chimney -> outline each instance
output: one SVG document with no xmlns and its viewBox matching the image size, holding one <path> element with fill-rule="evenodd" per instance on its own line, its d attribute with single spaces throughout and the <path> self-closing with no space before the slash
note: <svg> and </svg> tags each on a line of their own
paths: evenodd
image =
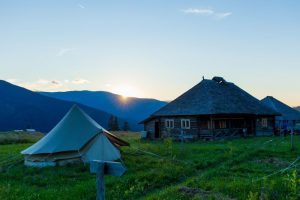
<svg viewBox="0 0 300 200">
<path fill-rule="evenodd" d="M 212 78 L 212 80 L 218 83 L 226 83 L 226 80 L 222 77 L 221 77 L 216 76 Z"/>
</svg>

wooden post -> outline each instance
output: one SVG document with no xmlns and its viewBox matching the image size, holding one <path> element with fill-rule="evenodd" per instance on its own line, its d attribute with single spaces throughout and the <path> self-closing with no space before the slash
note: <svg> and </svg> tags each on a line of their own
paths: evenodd
<svg viewBox="0 0 300 200">
<path fill-rule="evenodd" d="M 96 192 L 97 190 L 96 200 L 105 200 L 105 189 L 104 174 L 104 170 L 105 164 L 106 163 L 103 162 L 99 163 L 98 167 L 98 171 L 96 173 Z"/>
<path fill-rule="evenodd" d="M 215 140 L 214 136 L 213 127 L 213 121 L 211 115 L 210 116 L 210 123 L 211 127 L 209 128 L 211 128 L 210 132 L 211 132 L 212 139 Z"/>
<path fill-rule="evenodd" d="M 125 166 L 118 162 L 106 161 L 97 160 L 93 160 L 90 164 L 90 171 L 91 173 L 95 173 L 96 175 L 96 200 L 105 200 L 105 187 L 104 176 L 105 174 L 109 175 L 118 176 L 122 176 L 127 170 Z"/>
<path fill-rule="evenodd" d="M 295 150 L 294 149 L 294 136 L 293 138 L 294 134 L 294 130 L 292 127 L 291 132 L 291 151 Z"/>
</svg>

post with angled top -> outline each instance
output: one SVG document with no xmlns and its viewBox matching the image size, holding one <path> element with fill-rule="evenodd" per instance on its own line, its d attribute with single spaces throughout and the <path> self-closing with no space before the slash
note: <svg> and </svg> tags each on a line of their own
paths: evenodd
<svg viewBox="0 0 300 200">
<path fill-rule="evenodd" d="M 96 200 L 105 200 L 105 190 L 104 173 L 104 163 L 102 162 L 103 163 L 99 163 L 99 168 L 97 173 L 96 174 L 96 182 L 97 192 L 97 196 Z"/>
<path fill-rule="evenodd" d="M 107 161 L 96 160 L 92 160 L 90 164 L 90 172 L 96 174 L 96 188 L 97 192 L 96 193 L 97 195 L 96 200 L 105 200 L 105 187 L 104 176 L 105 174 L 110 175 L 117 176 L 121 176 L 127 171 L 126 167 L 121 164 L 123 163 Z"/>
<path fill-rule="evenodd" d="M 91 173 L 96 173 L 96 200 L 105 200 L 105 188 L 104 175 L 104 171 L 105 163 L 102 161 L 94 162 L 93 160 L 90 165 L 90 169 Z"/>
</svg>

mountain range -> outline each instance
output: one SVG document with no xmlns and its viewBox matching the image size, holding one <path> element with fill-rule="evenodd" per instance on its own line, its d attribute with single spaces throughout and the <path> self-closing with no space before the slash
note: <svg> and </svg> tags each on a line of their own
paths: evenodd
<svg viewBox="0 0 300 200">
<path fill-rule="evenodd" d="M 131 129 L 136 131 L 142 129 L 141 125 L 136 124 L 140 118 L 135 116 L 145 117 L 145 115 L 140 104 L 148 108 L 146 113 L 150 113 L 152 112 L 151 108 L 156 109 L 157 107 L 152 105 L 150 100 L 149 107 L 142 103 L 144 99 L 139 99 L 133 98 L 136 104 L 130 104 L 133 110 L 132 115 L 129 114 L 131 110 L 124 109 L 123 113 L 128 113 L 123 115 L 122 112 L 117 112 L 119 109 L 112 106 L 118 106 L 113 97 L 119 98 L 119 96 L 109 93 L 112 98 L 106 98 L 105 102 L 100 96 L 98 99 L 101 103 L 97 108 L 97 101 L 90 104 L 89 106 L 88 101 L 81 101 L 89 98 L 82 96 L 78 99 L 71 97 L 65 100 L 50 97 L 50 93 L 42 93 L 34 92 L 29 90 L 12 84 L 2 80 L 0 80 L 0 131 L 7 131 L 17 129 L 33 128 L 39 131 L 47 132 L 53 128 L 72 106 L 75 103 L 91 116 L 96 121 L 105 128 L 107 128 L 109 118 L 112 114 L 118 117 L 120 126 L 126 121 L 128 121 Z M 99 108 L 105 108 L 105 111 L 104 111 Z M 99 92 L 102 94 L 107 94 L 104 92 Z M 144 102 L 149 102 L 147 98 Z M 90 92 L 84 91 L 84 94 Z M 74 92 L 67 92 L 66 94 L 72 93 Z M 133 107 L 137 104 L 137 108 Z M 160 106 L 162 105 L 158 100 Z M 121 113 L 121 116 L 117 115 Z M 139 114 L 140 112 L 144 114 Z M 105 112 L 110 111 L 112 112 Z"/>
<path fill-rule="evenodd" d="M 105 128 L 107 128 L 109 119 L 111 115 L 117 116 L 119 120 L 119 126 L 122 127 L 122 125 L 125 121 L 129 122 L 130 129 L 137 131 L 142 129 L 142 125 L 139 125 L 138 122 L 146 118 L 152 113 L 164 106 L 168 103 L 154 99 L 127 97 L 125 98 L 119 95 L 103 91 L 78 91 L 56 92 L 34 92 L 29 90 L 12 84 L 2 80 L 0 80 L 0 131 L 7 131 L 17 129 L 33 128 L 39 131 L 46 132 L 53 128 L 72 106 L 74 104 L 78 105 L 101 125 Z M 294 108 L 300 112 L 300 106 Z"/>
<path fill-rule="evenodd" d="M 129 97 L 123 97 L 119 95 L 108 92 L 102 91 L 70 91 L 66 92 L 41 92 L 39 93 L 50 97 L 55 98 L 60 100 L 76 102 L 87 106 L 113 114 L 122 118 L 129 119 L 133 120 L 138 122 L 146 118 L 155 111 L 162 107 L 162 106 L 166 105 L 166 102 L 154 99 L 150 99 Z"/>
</svg>

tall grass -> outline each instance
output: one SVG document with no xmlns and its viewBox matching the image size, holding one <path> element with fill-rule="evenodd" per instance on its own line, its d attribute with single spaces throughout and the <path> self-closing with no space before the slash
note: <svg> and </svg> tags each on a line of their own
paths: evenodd
<svg viewBox="0 0 300 200">
<path fill-rule="evenodd" d="M 130 142 L 132 146 L 122 148 L 122 158 L 129 171 L 122 177 L 105 176 L 107 199 L 173 199 L 185 200 L 196 199 L 258 199 L 262 196 L 266 199 L 299 199 L 299 170 L 298 165 L 274 176 L 267 176 L 289 166 L 300 154 L 300 137 L 295 137 L 296 150 L 291 152 L 289 139 L 276 137 L 242 139 L 227 141 L 180 143 L 175 142 L 167 138 L 163 141 L 141 141 L 138 134 L 134 135 L 130 133 L 115 133 Z M 94 199 L 95 195 L 95 176 L 90 174 L 88 166 L 80 165 L 39 169 L 25 167 L 20 163 L 15 162 L 15 165 L 0 174 L 0 199 L 43 199 L 47 200 L 54 199 Z M 4 160 L 14 155 L 18 155 L 21 150 L 32 144 L 20 144 L 0 145 L 0 159 Z"/>
<path fill-rule="evenodd" d="M 1 133 L 0 134 L 0 145 L 7 144 L 14 144 L 27 143 L 31 143 L 35 142 L 44 136 L 43 135 L 42 133 L 29 134 L 25 132 L 16 133 L 12 132 L 3 132 Z"/>
</svg>

